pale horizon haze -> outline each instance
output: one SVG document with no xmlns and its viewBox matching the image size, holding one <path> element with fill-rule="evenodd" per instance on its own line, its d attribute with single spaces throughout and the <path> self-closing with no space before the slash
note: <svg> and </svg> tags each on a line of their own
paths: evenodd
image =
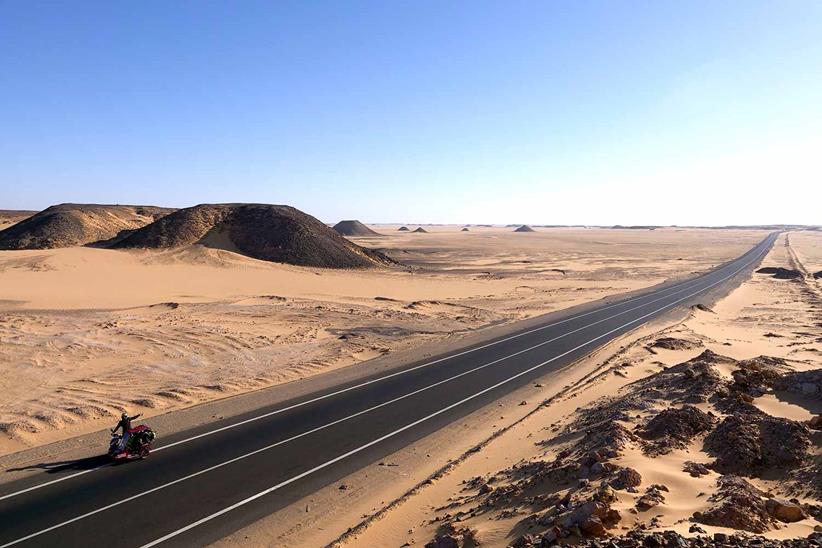
<svg viewBox="0 0 822 548">
<path fill-rule="evenodd" d="M 484 2 L 260 2 L 0 2 L 0 209 L 41 209 L 60 202 L 143 204 L 182 207 L 211 202 L 261 202 L 293 205 L 327 222 L 353 218 L 372 223 L 482 223 L 670 225 L 822 224 L 822 3 L 813 1 L 733 1 L 723 2 Z"/>
</svg>

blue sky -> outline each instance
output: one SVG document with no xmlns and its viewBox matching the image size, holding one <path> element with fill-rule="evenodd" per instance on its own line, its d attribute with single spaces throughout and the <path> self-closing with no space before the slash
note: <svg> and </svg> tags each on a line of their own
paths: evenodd
<svg viewBox="0 0 822 548">
<path fill-rule="evenodd" d="M 815 1 L 634 2 L 518 1 L 230 2 L 0 2 L 0 208 L 38 209 L 59 202 L 131 203 L 185 206 L 208 202 L 265 202 L 292 204 L 328 222 L 353 217 L 369 222 L 497 222 L 621 224 L 685 224 L 822 223 L 822 3 Z"/>
</svg>

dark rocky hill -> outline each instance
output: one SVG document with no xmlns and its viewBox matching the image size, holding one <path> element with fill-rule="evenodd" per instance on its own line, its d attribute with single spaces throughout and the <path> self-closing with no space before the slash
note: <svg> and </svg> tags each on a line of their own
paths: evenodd
<svg viewBox="0 0 822 548">
<path fill-rule="evenodd" d="M 118 248 L 171 248 L 196 244 L 236 252 L 256 259 L 305 266 L 336 268 L 359 268 L 395 264 L 391 259 L 379 252 L 361 247 L 347 240 L 335 231 L 315 218 L 290 206 L 262 204 L 204 204 L 177 211 L 135 232 L 112 246 Z"/>
<path fill-rule="evenodd" d="M 380 234 L 366 226 L 366 225 L 357 220 L 343 220 L 334 225 L 333 229 L 340 234 L 346 236 L 379 236 Z"/>
<path fill-rule="evenodd" d="M 149 224 L 175 210 L 151 206 L 85 204 L 61 204 L 53 206 L 22 220 L 0 232 L 0 249 L 12 250 L 29 249 L 46 249 L 87 245 L 102 241 L 113 239 Z"/>
</svg>

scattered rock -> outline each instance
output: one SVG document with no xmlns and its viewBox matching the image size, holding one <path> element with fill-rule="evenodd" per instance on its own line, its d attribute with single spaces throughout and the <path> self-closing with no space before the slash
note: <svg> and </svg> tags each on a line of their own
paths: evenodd
<svg viewBox="0 0 822 548">
<path fill-rule="evenodd" d="M 626 467 L 620 469 L 610 485 L 616 489 L 625 489 L 638 487 L 642 481 L 642 475 L 636 470 L 630 467 Z"/>
<path fill-rule="evenodd" d="M 683 466 L 683 470 L 693 477 L 700 477 L 706 475 L 710 473 L 710 471 L 705 465 L 691 461 L 686 461 Z"/>
<path fill-rule="evenodd" d="M 693 525 L 690 531 L 700 533 L 702 536 L 685 537 L 674 531 L 649 532 L 638 528 L 628 532 L 624 535 L 607 541 L 597 538 L 589 538 L 573 539 L 573 543 L 565 541 L 557 531 L 548 531 L 540 535 L 528 534 L 523 536 L 511 545 L 516 548 L 539 548 L 555 546 L 560 542 L 582 548 L 708 548 L 723 546 L 748 546 L 762 548 L 808 548 L 822 545 L 822 533 L 814 532 L 806 538 L 785 539 L 781 540 L 750 536 L 729 535 L 725 533 L 716 533 L 709 537 L 701 527 Z"/>
<path fill-rule="evenodd" d="M 657 484 L 647 487 L 645 494 L 640 497 L 636 502 L 635 506 L 640 511 L 646 511 L 665 502 L 665 498 L 662 492 L 664 491 L 668 491 L 667 487 Z"/>
<path fill-rule="evenodd" d="M 799 505 L 792 502 L 777 498 L 769 498 L 765 504 L 766 509 L 769 514 L 776 519 L 783 522 L 790 523 L 801 521 L 807 517 L 803 509 Z"/>
<path fill-rule="evenodd" d="M 457 528 L 451 523 L 446 523 L 441 529 L 436 538 L 426 544 L 424 548 L 472 548 L 480 545 L 476 538 L 476 530 L 467 527 Z"/>
</svg>

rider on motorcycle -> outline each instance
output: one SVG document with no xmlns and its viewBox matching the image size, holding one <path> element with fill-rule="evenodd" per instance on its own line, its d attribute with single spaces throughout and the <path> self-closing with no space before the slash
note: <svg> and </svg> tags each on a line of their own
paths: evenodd
<svg viewBox="0 0 822 548">
<path fill-rule="evenodd" d="M 124 411 L 121 415 L 121 419 L 112 431 L 112 433 L 116 433 L 118 429 L 122 428 L 123 435 L 120 442 L 119 451 L 122 452 L 126 450 L 127 445 L 130 435 L 130 431 L 132 428 L 131 421 L 140 417 L 141 413 L 134 416 L 129 416 Z"/>
</svg>

